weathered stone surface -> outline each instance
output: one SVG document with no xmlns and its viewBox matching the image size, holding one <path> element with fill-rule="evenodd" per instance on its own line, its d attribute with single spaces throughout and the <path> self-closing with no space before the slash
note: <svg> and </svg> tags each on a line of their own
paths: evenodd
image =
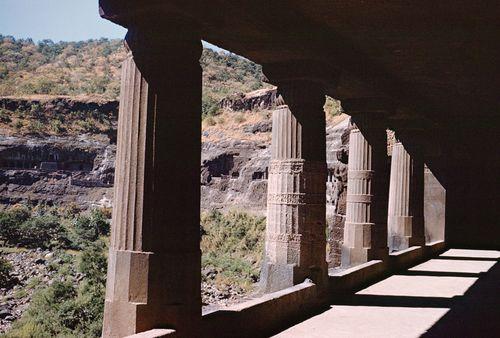
<svg viewBox="0 0 500 338">
<path fill-rule="evenodd" d="M 344 243 L 342 253 L 342 266 L 346 267 L 364 263 L 373 259 L 382 259 L 387 256 L 387 180 L 386 176 L 387 162 L 387 145 L 385 129 L 373 124 L 371 118 L 361 116 L 356 118 L 360 121 L 359 127 L 363 126 L 363 130 L 353 129 L 350 134 L 348 176 L 346 221 L 344 232 Z"/>
<path fill-rule="evenodd" d="M 277 87 L 269 88 L 262 89 L 247 93 L 241 93 L 235 94 L 223 99 L 220 103 L 220 107 L 223 108 L 230 109 L 234 111 L 245 111 L 256 110 L 273 109 L 276 105 L 277 91 Z"/>
<path fill-rule="evenodd" d="M 112 187 L 114 175 L 115 146 L 106 135 L 83 135 L 75 137 L 51 137 L 43 138 L 31 136 L 8 136 L 0 135 L 0 201 L 4 204 L 11 204 L 23 202 L 56 204 L 61 203 L 74 203 L 84 208 L 95 206 L 110 206 L 113 196 Z"/>
<path fill-rule="evenodd" d="M 349 140 L 350 131 L 352 127 L 349 118 L 345 118 L 343 121 L 333 126 L 327 126 L 327 162 L 328 168 L 327 191 L 327 202 L 326 209 L 328 230 L 327 228 L 327 259 L 329 267 L 335 267 L 340 265 L 346 209 L 347 181 L 347 169 Z"/>
<path fill-rule="evenodd" d="M 425 236 L 426 242 L 431 243 L 437 241 L 441 241 L 445 239 L 445 225 L 446 217 L 445 213 L 446 209 L 446 190 L 443 186 L 433 174 L 430 169 L 426 167 L 424 171 L 424 214 Z"/>
<path fill-rule="evenodd" d="M 311 93 L 309 88 L 303 91 L 298 91 L 298 84 L 293 82 L 282 84 L 280 88 L 288 105 L 279 106 L 273 113 L 273 135 L 271 149 L 271 160 L 269 170 L 265 256 L 261 274 L 261 284 L 264 291 L 271 292 L 300 283 L 306 278 L 311 278 L 321 285 L 326 274 L 325 245 L 326 205 L 326 154 L 325 121 L 322 107 L 324 100 L 320 92 Z M 319 90 L 314 84 L 307 83 L 312 87 Z M 304 119 L 307 114 L 310 119 Z"/>
<path fill-rule="evenodd" d="M 182 336 L 196 336 L 201 318 L 201 304 L 200 285 L 201 257 L 199 244 L 201 123 L 199 115 L 201 108 L 201 69 L 198 62 L 201 52 L 200 39 L 190 33 L 163 27 L 161 37 L 158 41 L 157 27 L 147 26 L 128 31 L 126 40 L 132 51 L 124 62 L 123 69 L 118 130 L 117 163 L 115 181 L 115 205 L 113 213 L 103 330 L 103 337 L 120 337 L 160 327 L 173 327 Z"/>
<path fill-rule="evenodd" d="M 388 243 L 390 251 L 396 251 L 406 249 L 412 246 L 416 246 L 425 244 L 424 233 L 424 221 L 423 217 L 424 209 L 424 165 L 422 157 L 417 154 L 410 155 L 406 150 L 401 142 L 396 142 L 392 148 L 392 153 L 389 194 L 388 207 Z"/>
</svg>

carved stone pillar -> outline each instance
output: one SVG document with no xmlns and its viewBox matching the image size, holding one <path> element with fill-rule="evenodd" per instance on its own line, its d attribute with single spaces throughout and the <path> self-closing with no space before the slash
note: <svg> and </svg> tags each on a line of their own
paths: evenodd
<svg viewBox="0 0 500 338">
<path fill-rule="evenodd" d="M 389 247 L 391 251 L 401 250 L 413 246 L 425 244 L 423 215 L 424 205 L 424 165 L 422 156 L 414 152 L 411 156 L 402 144 L 398 142 L 393 145 L 392 152 L 388 214 Z"/>
<path fill-rule="evenodd" d="M 201 69 L 198 62 L 201 52 L 200 39 L 192 34 L 183 33 L 179 28 L 173 30 L 156 26 L 129 29 L 126 40 L 131 51 L 123 63 L 118 130 L 113 219 L 109 255 L 103 330 L 103 337 L 121 337 L 155 328 L 173 328 L 182 336 L 197 336 L 195 330 L 201 317 L 200 280 L 199 213 L 200 192 L 199 175 L 200 153 Z"/>
<path fill-rule="evenodd" d="M 378 116 L 355 115 L 353 119 L 359 129 L 353 129 L 350 134 L 348 172 L 346 221 L 344 231 L 344 243 L 342 253 L 342 266 L 347 267 L 361 264 L 373 259 L 383 259 L 388 255 L 387 242 L 387 141 L 385 128 L 378 120 Z"/>
<path fill-rule="evenodd" d="M 265 258 L 261 276 L 263 291 L 270 292 L 286 288 L 310 278 L 319 284 L 323 283 L 327 273 L 325 224 L 326 183 L 327 170 L 326 165 L 326 150 L 325 119 L 323 107 L 325 97 L 321 86 L 313 81 L 298 80 L 279 82 L 279 92 L 286 103 L 277 107 L 273 114 L 273 124 L 270 169 L 268 183 L 268 195 Z"/>
</svg>

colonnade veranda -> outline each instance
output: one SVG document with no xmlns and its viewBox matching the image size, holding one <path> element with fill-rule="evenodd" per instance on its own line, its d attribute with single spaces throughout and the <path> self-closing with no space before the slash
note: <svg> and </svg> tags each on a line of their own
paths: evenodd
<svg viewBox="0 0 500 338">
<path fill-rule="evenodd" d="M 126 39 L 128 55 L 123 64 L 120 102 L 113 224 L 110 244 L 103 337 L 120 337 L 158 327 L 173 327 L 182 336 L 197 336 L 201 327 L 200 264 L 200 155 L 202 75 L 199 60 L 202 50 L 199 36 L 179 33 L 178 27 L 159 36 L 146 27 L 129 30 Z M 306 64 L 264 64 L 264 70 L 270 81 L 278 86 L 282 101 L 273 113 L 272 156 L 269 168 L 267 222 L 264 263 L 262 269 L 261 281 L 263 290 L 270 292 L 292 286 L 309 278 L 319 285 L 325 285 L 329 276 L 325 256 L 326 151 L 324 102 L 325 98 L 325 84 L 312 74 Z M 382 115 L 368 111 L 351 114 L 355 126 L 350 135 L 347 205 L 342 265 L 346 267 L 387 258 L 389 251 L 424 244 L 423 210 L 423 159 L 417 151 L 408 152 L 403 144 L 397 142 L 393 147 L 390 176 L 388 170 L 386 126 Z"/>
</svg>

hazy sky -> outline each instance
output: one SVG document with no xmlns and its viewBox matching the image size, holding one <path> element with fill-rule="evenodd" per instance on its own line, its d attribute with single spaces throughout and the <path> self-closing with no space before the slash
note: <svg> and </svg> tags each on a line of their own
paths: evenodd
<svg viewBox="0 0 500 338">
<path fill-rule="evenodd" d="M 123 38 L 126 32 L 124 28 L 99 17 L 98 10 L 98 0 L 0 0 L 0 35 L 11 35 L 17 38 L 32 38 L 35 42 L 45 39 L 50 39 L 56 42 L 61 41 L 76 41 L 101 38 Z M 216 46 L 205 44 L 214 49 L 219 50 Z"/>
<path fill-rule="evenodd" d="M 11 35 L 17 38 L 31 38 L 36 41 L 44 39 L 51 39 L 55 41 L 75 41 L 101 37 L 112 38 L 123 38 L 127 30 L 99 17 L 97 0 L 0 0 L 0 33 L 4 35 Z"/>
</svg>

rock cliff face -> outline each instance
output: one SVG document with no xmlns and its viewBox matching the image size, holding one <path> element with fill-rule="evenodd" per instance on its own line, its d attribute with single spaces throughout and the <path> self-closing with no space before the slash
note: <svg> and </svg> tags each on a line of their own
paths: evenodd
<svg viewBox="0 0 500 338">
<path fill-rule="evenodd" d="M 52 204 L 65 203 L 75 203 L 84 208 L 95 206 L 111 206 L 112 194 L 112 186 L 114 178 L 114 167 L 115 145 L 110 144 L 109 140 L 103 136 L 96 139 L 83 135 L 76 137 L 48 137 L 50 138 L 0 136 L 0 203 L 5 204 L 13 204 L 24 201 Z"/>
<path fill-rule="evenodd" d="M 0 204 L 12 204 L 20 202 L 56 204 L 65 203 L 74 203 L 84 208 L 95 206 L 111 206 L 114 175 L 116 125 L 118 102 L 110 101 L 58 97 L 6 98 L 0 98 L 0 108 L 2 112 L 2 126 L 0 136 Z M 25 128 L 37 122 L 36 131 Z"/>
<path fill-rule="evenodd" d="M 95 206 L 112 206 L 115 152 L 116 148 L 113 132 L 94 134 L 90 133 L 64 136 L 0 135 L 0 204 L 10 204 L 26 201 L 33 203 L 75 203 L 84 208 Z M 221 101 L 226 120 L 219 124 L 203 130 L 201 173 L 201 210 L 220 209 L 238 209 L 265 216 L 266 208 L 268 166 L 270 157 L 271 125 L 270 117 L 276 101 L 276 87 L 233 96 Z M 345 201 L 347 178 L 347 162 L 349 129 L 349 118 L 345 115 L 327 118 L 327 145 L 328 179 L 327 183 L 328 257 L 331 267 L 339 264 L 345 212 Z M 73 100 L 53 100 L 48 103 L 38 102 L 47 114 L 54 114 L 51 107 L 69 113 L 75 109 L 82 111 L 98 111 L 103 108 L 103 114 L 109 117 L 111 126 L 116 126 L 117 108 L 115 104 L 80 102 Z M 4 106 L 15 110 L 29 109 L 32 105 L 27 101 L 16 102 L 9 100 L 4 102 Z"/>
<path fill-rule="evenodd" d="M 220 107 L 224 109 L 230 109 L 234 111 L 254 111 L 270 109 L 274 107 L 276 101 L 277 95 L 277 87 L 267 88 L 254 91 L 245 94 L 241 93 L 235 94 L 223 99 L 220 103 Z"/>
</svg>

